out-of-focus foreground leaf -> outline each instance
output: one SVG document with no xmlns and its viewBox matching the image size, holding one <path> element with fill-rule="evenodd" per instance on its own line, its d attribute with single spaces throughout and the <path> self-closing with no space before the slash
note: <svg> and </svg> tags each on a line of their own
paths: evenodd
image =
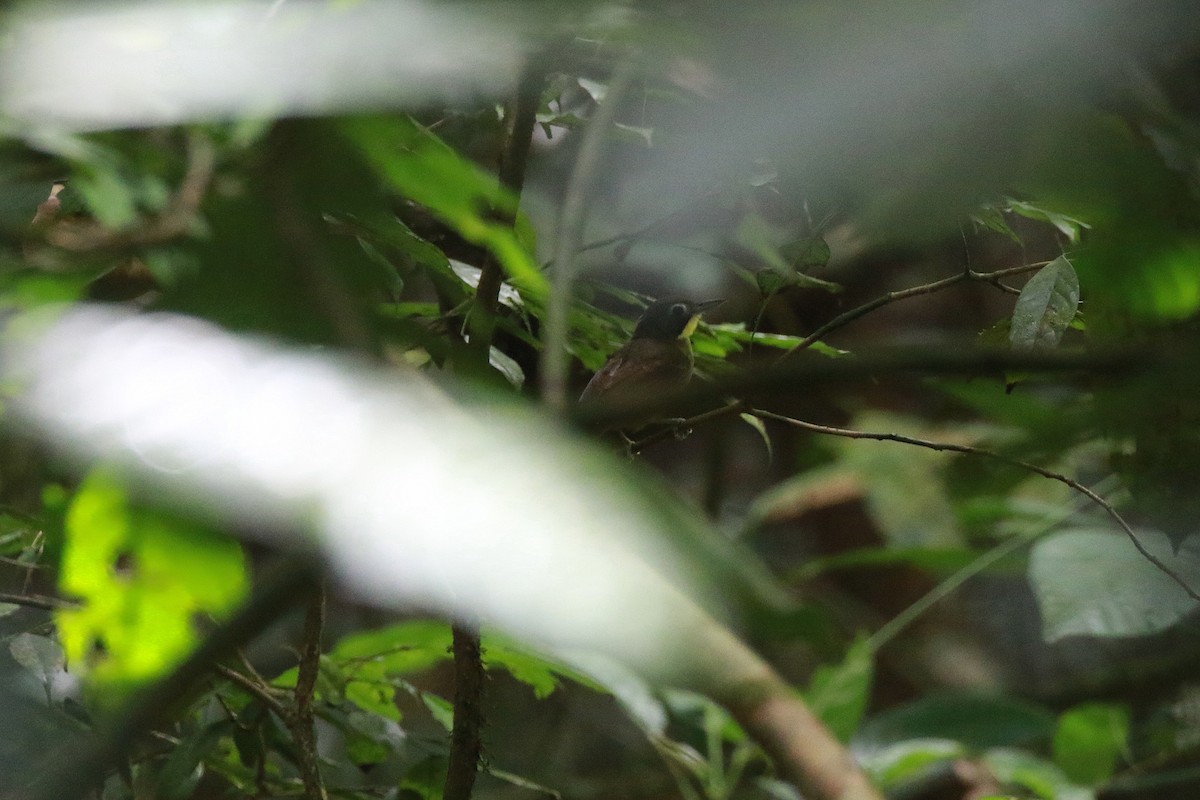
<svg viewBox="0 0 1200 800">
<path fill-rule="evenodd" d="M 160 675 L 189 650 L 198 636 L 193 626 L 198 614 L 224 615 L 243 599 L 246 588 L 245 564 L 239 544 L 208 532 L 193 523 L 156 512 L 130 507 L 122 486 L 99 471 L 88 478 L 78 492 L 68 513 L 60 585 L 64 593 L 81 601 L 81 607 L 60 610 L 57 615 L 60 638 L 70 663 L 90 665 L 93 681 L 109 690 Z"/>
<path fill-rule="evenodd" d="M 112 460 L 175 497 L 256 529 L 310 533 L 347 590 L 375 604 L 429 606 L 457 616 L 483 617 L 533 643 L 607 653 L 650 673 L 677 669 L 706 671 L 695 655 L 715 653 L 712 619 L 687 595 L 702 584 L 685 548 L 667 545 L 663 530 L 702 532 L 703 522 L 615 462 L 611 455 L 555 429 L 547 420 L 512 408 L 497 408 L 487 415 L 468 412 L 416 374 L 385 374 L 320 355 L 292 353 L 228 334 L 197 320 L 163 315 L 138 316 L 92 307 L 67 311 L 47 328 L 10 343 L 5 355 L 6 376 L 27 387 L 16 401 L 21 413 L 74 452 Z"/>
</svg>

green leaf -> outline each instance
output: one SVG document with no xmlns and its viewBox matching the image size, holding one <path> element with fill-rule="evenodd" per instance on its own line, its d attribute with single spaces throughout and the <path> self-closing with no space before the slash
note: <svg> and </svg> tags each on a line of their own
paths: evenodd
<svg viewBox="0 0 1200 800">
<path fill-rule="evenodd" d="M 873 654 L 868 637 L 860 635 L 848 650 L 841 663 L 832 665 L 822 665 L 816 671 L 807 694 L 808 701 L 813 710 L 840 740 L 848 741 L 857 728 L 866 710 L 873 678 Z"/>
<path fill-rule="evenodd" d="M 409 119 L 374 117 L 362 117 L 342 122 L 342 129 L 384 179 L 398 192 L 423 205 L 456 230 L 468 241 L 487 247 L 495 256 L 517 287 L 539 298 L 547 294 L 549 285 L 511 225 L 496 216 L 515 216 L 517 209 L 513 196 L 502 188 L 497 180 L 459 156 Z"/>
<path fill-rule="evenodd" d="M 192 795 L 203 774 L 202 760 L 218 746 L 222 737 L 232 735 L 235 729 L 234 721 L 225 719 L 203 727 L 187 737 L 171 750 L 156 778 L 153 796 L 171 800 L 181 800 Z"/>
<path fill-rule="evenodd" d="M 482 642 L 485 663 L 488 668 L 501 667 L 508 671 L 515 679 L 530 686 L 538 699 L 546 699 L 558 686 L 561 678 L 567 678 L 597 690 L 601 687 L 584 674 L 557 659 L 542 654 L 497 631 L 487 630 L 483 633 Z"/>
<path fill-rule="evenodd" d="M 757 432 L 764 443 L 769 460 L 773 457 L 773 450 L 771 440 L 764 423 L 762 419 L 751 414 L 747 413 L 740 413 L 739 418 Z"/>
<path fill-rule="evenodd" d="M 70 662 L 91 667 L 89 678 L 96 684 L 110 686 L 134 684 L 162 674 L 189 651 L 197 638 L 193 623 L 198 614 L 226 615 L 244 596 L 247 586 L 244 557 L 239 544 L 181 519 L 130 505 L 122 486 L 106 472 L 98 471 L 88 477 L 77 492 L 68 511 L 60 583 L 62 593 L 82 600 L 82 607 L 56 611 L 61 640 Z"/>
<path fill-rule="evenodd" d="M 1103 703 L 1085 703 L 1071 709 L 1060 716 L 1053 740 L 1054 761 L 1073 783 L 1095 786 L 1104 783 L 1113 775 L 1117 762 L 1126 748 L 1130 720 L 1129 710 L 1125 706 Z"/>
<path fill-rule="evenodd" d="M 823 268 L 827 265 L 831 257 L 831 250 L 824 238 L 820 236 L 812 236 L 803 238 L 783 245 L 780 249 L 781 253 L 797 272 L 803 272 L 807 270 Z"/>
<path fill-rule="evenodd" d="M 48 700 L 52 695 L 52 691 L 55 680 L 60 676 L 65 674 L 65 663 L 63 649 L 56 641 L 47 637 L 25 632 L 16 635 L 9 642 L 9 651 L 15 661 L 39 680 L 43 684 Z"/>
<path fill-rule="evenodd" d="M 1005 696 L 968 693 L 949 693 L 929 696 L 905 706 L 873 716 L 864 722 L 855 740 L 856 745 L 867 747 L 880 747 L 915 739 L 950 739 L 977 750 L 993 747 L 1016 746 L 1032 742 L 1048 740 L 1054 731 L 1055 716 L 1040 706 Z"/>
<path fill-rule="evenodd" d="M 1196 603 L 1182 588 L 1139 553 L 1125 535 L 1109 530 L 1083 528 L 1063 531 L 1037 541 L 1030 555 L 1029 576 L 1041 612 L 1044 636 L 1049 642 L 1071 635 L 1088 635 L 1109 637 L 1143 635 L 1164 630 L 1195 610 Z M 1158 530 L 1134 529 L 1142 545 L 1191 586 L 1200 586 L 1200 536 L 1192 535 L 1182 542 L 1176 554 L 1167 536 Z"/>
<path fill-rule="evenodd" d="M 1060 256 L 1035 274 L 1024 286 L 1015 304 L 1008 340 L 1014 348 L 1054 347 L 1060 342 L 1063 334 L 1074 318 L 1079 304 L 1079 283 L 1074 269 L 1066 256 Z"/>
<path fill-rule="evenodd" d="M 1008 206 L 1010 211 L 1026 218 L 1049 223 L 1066 236 L 1071 243 L 1075 244 L 1079 243 L 1081 231 L 1090 228 L 1089 224 L 1071 216 L 1044 208 L 1029 202 L 1010 200 Z"/>
<path fill-rule="evenodd" d="M 1016 784 L 1028 789 L 1044 800 L 1094 800 L 1095 796 L 1090 790 L 1073 784 L 1057 766 L 1030 753 L 1013 749 L 998 749 L 986 753 L 983 762 L 1001 784 Z"/>
</svg>

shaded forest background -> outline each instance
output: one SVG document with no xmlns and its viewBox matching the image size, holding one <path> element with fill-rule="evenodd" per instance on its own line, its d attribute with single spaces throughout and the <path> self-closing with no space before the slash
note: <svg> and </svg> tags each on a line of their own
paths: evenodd
<svg viewBox="0 0 1200 800">
<path fill-rule="evenodd" d="M 235 797 L 1184 798 L 1197 792 L 1200 539 L 1196 316 L 1200 306 L 1200 26 L 1188 2 L 981 2 L 713 4 L 269 2 L 265 3 L 26 4 L 4 12 L 0 65 L 0 294 L 4 398 L 0 458 L 0 797 Z M 577 394 L 655 298 L 723 299 L 693 335 L 697 372 L 686 388 L 578 410 Z M 634 416 L 662 419 L 622 440 L 592 432 Z"/>
</svg>

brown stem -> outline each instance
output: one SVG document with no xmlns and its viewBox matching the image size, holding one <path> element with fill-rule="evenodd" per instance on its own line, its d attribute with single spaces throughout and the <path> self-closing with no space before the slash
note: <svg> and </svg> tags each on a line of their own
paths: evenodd
<svg viewBox="0 0 1200 800">
<path fill-rule="evenodd" d="M 53 611 L 60 609 L 77 607 L 74 603 L 54 597 L 25 595 L 9 593 L 0 593 L 0 603 L 6 603 L 19 606 Z"/>
<path fill-rule="evenodd" d="M 889 292 L 862 305 L 844 312 L 818 328 L 780 356 L 779 360 L 783 360 L 792 354 L 806 349 L 832 331 L 840 328 L 879 308 L 897 301 L 917 296 L 933 293 L 965 281 L 972 281 L 996 284 L 1004 277 L 1026 273 L 1046 266 L 1049 262 L 1039 262 L 985 273 L 975 272 L 969 269 L 938 281 L 906 289 Z"/>
<path fill-rule="evenodd" d="M 469 800 L 476 778 L 481 753 L 482 701 L 484 669 L 478 628 L 460 623 L 452 626 L 452 645 L 455 685 L 453 712 L 453 726 L 446 780 L 443 791 L 443 800 Z"/>
<path fill-rule="evenodd" d="M 325 621 L 326 597 L 323 584 L 318 582 L 306 608 L 301 656 L 298 667 L 297 681 L 293 694 L 295 707 L 289 721 L 289 726 L 297 747 L 297 761 L 305 791 L 307 800 L 327 800 L 327 793 L 320 773 L 313 704 L 316 683 L 319 673 L 322 648 L 321 642 Z"/>
<path fill-rule="evenodd" d="M 522 191 L 529 153 L 546 74 L 545 62 L 542 58 L 535 57 L 530 59 L 523 70 L 511 108 L 511 122 L 504 151 L 499 162 L 498 175 L 500 185 L 512 192 L 518 202 Z M 487 364 L 494 332 L 499 293 L 504 274 L 497 258 L 490 251 L 484 259 L 469 322 L 473 357 L 479 365 Z"/>
<path fill-rule="evenodd" d="M 1106 512 L 1127 536 L 1141 555 L 1182 588 L 1189 597 L 1200 602 L 1200 594 L 1192 588 L 1175 572 L 1145 547 L 1131 527 L 1109 502 L 1087 486 L 1065 475 L 1019 459 L 1012 458 L 990 450 L 954 443 L 937 442 L 891 433 L 867 432 L 820 425 L 757 409 L 753 409 L 748 412 L 763 419 L 773 420 L 816 433 L 854 439 L 863 439 L 904 443 L 937 451 L 954 452 L 985 457 L 1011 464 L 1046 478 L 1060 482 L 1083 495 Z"/>
</svg>

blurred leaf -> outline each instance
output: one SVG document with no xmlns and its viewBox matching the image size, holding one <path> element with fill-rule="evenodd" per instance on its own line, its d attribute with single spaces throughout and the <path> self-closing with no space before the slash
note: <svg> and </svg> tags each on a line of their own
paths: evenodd
<svg viewBox="0 0 1200 800">
<path fill-rule="evenodd" d="M 860 478 L 872 517 L 886 536 L 889 544 L 905 547 L 945 548 L 961 545 L 962 535 L 940 471 L 949 460 L 948 454 L 886 441 L 840 440 L 833 444 L 841 454 L 841 464 Z M 865 413 L 854 420 L 853 427 L 861 430 L 894 432 L 942 441 L 965 439 L 962 432 L 922 429 L 910 419 L 895 414 Z"/>
<path fill-rule="evenodd" d="M 849 741 L 855 732 L 867 709 L 874 673 L 874 654 L 867 636 L 860 635 L 849 648 L 840 664 L 822 664 L 815 672 L 806 696 L 812 710 L 841 741 Z"/>
<path fill-rule="evenodd" d="M 95 471 L 82 483 L 68 510 L 60 584 L 61 591 L 82 601 L 84 605 L 55 612 L 64 649 L 71 663 L 90 666 L 91 681 L 112 689 L 160 676 L 189 651 L 195 641 L 194 618 L 199 614 L 225 615 L 242 599 L 246 590 L 245 562 L 240 545 L 173 516 L 131 506 L 121 485 L 103 471 Z"/>
<path fill-rule="evenodd" d="M 746 413 L 740 413 L 739 418 L 753 429 L 761 438 L 765 446 L 768 458 L 769 459 L 773 457 L 773 452 L 771 440 L 764 423 L 759 417 Z"/>
<path fill-rule="evenodd" d="M 494 215 L 516 215 L 517 209 L 513 197 L 500 186 L 496 178 L 479 170 L 406 118 L 375 118 L 350 119 L 341 124 L 346 136 L 359 147 L 368 160 L 397 191 L 423 205 L 453 227 L 468 241 L 488 247 L 503 266 L 514 284 L 536 297 L 544 297 L 549 285 L 510 224 L 497 219 Z"/>
<path fill-rule="evenodd" d="M 1015 784 L 1028 789 L 1044 800 L 1095 800 L 1095 794 L 1087 788 L 1075 785 L 1053 764 L 1030 753 L 1012 749 L 996 749 L 985 754 L 983 762 L 1001 784 Z"/>
<path fill-rule="evenodd" d="M 234 733 L 235 723 L 231 720 L 221 720 L 214 723 L 200 727 L 171 750 L 156 777 L 153 796 L 171 800 L 181 800 L 192 795 L 204 772 L 202 762 L 207 755 L 218 747 L 222 738 Z"/>
<path fill-rule="evenodd" d="M 1000 695 L 960 693 L 931 695 L 904 706 L 871 717 L 864 722 L 854 740 L 856 745 L 878 748 L 914 739 L 950 739 L 975 750 L 995 747 L 1016 746 L 1039 741 L 1048 741 L 1053 734 L 1055 723 L 1054 715 L 1042 707 L 1017 699 Z"/>
<path fill-rule="evenodd" d="M 1073 783 L 1096 787 L 1111 778 L 1120 757 L 1125 752 L 1130 722 L 1129 709 L 1123 706 L 1101 703 L 1086 703 L 1074 707 L 1060 716 L 1053 740 L 1054 761 Z"/>
<path fill-rule="evenodd" d="M 1111 530 L 1079 528 L 1059 532 L 1037 541 L 1030 555 L 1029 576 L 1041 613 L 1044 637 L 1050 642 L 1072 634 L 1111 637 L 1144 635 L 1164 630 L 1195 610 L 1196 604 L 1175 582 L 1143 557 L 1123 534 Z M 1200 585 L 1200 536 L 1189 536 L 1174 553 L 1166 535 L 1155 530 L 1135 529 L 1140 542 L 1191 586 Z"/>
<path fill-rule="evenodd" d="M 1008 207 L 1012 212 L 1027 218 L 1048 223 L 1053 226 L 1073 244 L 1079 244 L 1081 231 L 1091 227 L 1086 223 L 1070 216 L 1043 208 L 1028 202 L 1013 200 L 1009 200 Z"/>
<path fill-rule="evenodd" d="M 39 680 L 43 684 L 48 702 L 54 696 L 54 683 L 66 674 L 63 648 L 57 642 L 50 638 L 26 632 L 22 632 L 9 639 L 8 648 L 13 660 Z"/>
<path fill-rule="evenodd" d="M 1065 256 L 1060 256 L 1035 274 L 1022 289 L 1014 308 L 1009 335 L 1009 339 L 1013 347 L 1022 348 L 1055 347 L 1060 341 L 1063 334 L 1074 318 L 1079 304 L 1079 281 L 1071 264 Z"/>
<path fill-rule="evenodd" d="M 1004 218 L 1002 211 L 993 206 L 984 206 L 970 216 L 977 228 L 981 228 L 1002 234 L 1017 244 L 1021 244 L 1021 239 L 1012 229 Z"/>
<path fill-rule="evenodd" d="M 920 775 L 933 765 L 951 761 L 968 755 L 965 747 L 959 742 L 931 737 L 903 741 L 869 750 L 864 754 L 863 765 L 881 787 L 888 789 Z"/>
</svg>

